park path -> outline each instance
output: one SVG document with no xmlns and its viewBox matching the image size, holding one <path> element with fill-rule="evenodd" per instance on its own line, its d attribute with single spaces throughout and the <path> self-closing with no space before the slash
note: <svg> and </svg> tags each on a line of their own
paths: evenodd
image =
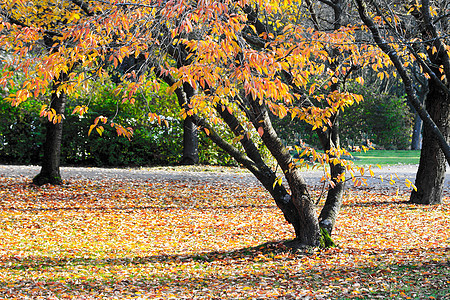
<svg viewBox="0 0 450 300">
<path fill-rule="evenodd" d="M 260 185 L 255 177 L 250 173 L 243 171 L 235 171 L 238 169 L 205 167 L 206 171 L 202 171 L 202 167 L 197 167 L 193 169 L 186 168 L 190 171 L 181 171 L 176 168 L 169 167 L 165 168 L 161 167 L 153 168 L 107 168 L 85 167 L 61 167 L 61 174 L 64 179 L 79 179 L 102 180 L 114 179 L 119 180 L 185 181 L 194 181 L 225 182 L 239 184 Z M 374 168 L 375 178 L 367 177 L 371 188 L 384 189 L 407 189 L 405 185 L 405 178 L 414 183 L 418 165 L 397 165 L 384 167 L 382 169 Z M 0 165 L 0 177 L 22 177 L 31 179 L 39 172 L 40 166 Z M 303 175 L 309 186 L 321 186 L 320 182 L 323 172 L 318 170 L 312 171 L 303 171 Z M 450 190 L 450 169 L 448 167 L 445 182 L 445 190 L 448 194 Z M 394 185 L 388 184 L 391 174 L 396 182 Z M 385 180 L 381 182 L 379 175 L 383 176 Z"/>
</svg>

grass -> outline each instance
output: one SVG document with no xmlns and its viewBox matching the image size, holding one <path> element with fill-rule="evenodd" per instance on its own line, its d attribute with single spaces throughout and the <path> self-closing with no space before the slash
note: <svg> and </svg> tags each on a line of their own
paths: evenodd
<svg viewBox="0 0 450 300">
<path fill-rule="evenodd" d="M 370 150 L 366 152 L 355 152 L 351 154 L 357 159 L 354 160 L 355 164 L 360 165 L 377 165 L 375 164 L 384 165 L 394 165 L 401 164 L 399 165 L 410 164 L 419 164 L 420 150 Z"/>
<path fill-rule="evenodd" d="M 447 191 L 443 204 L 438 206 L 416 206 L 406 203 L 407 195 L 365 190 L 349 190 L 345 196 L 343 206 L 332 237 L 339 247 L 305 256 L 296 255 L 285 249 L 279 241 L 293 238 L 293 231 L 266 191 L 256 185 L 243 185 L 196 181 L 73 180 L 60 187 L 45 186 L 40 188 L 30 185 L 26 178 L 1 178 L 0 183 L 0 299 L 181 299 L 265 299 L 269 298 L 292 299 L 445 299 L 450 297 L 450 198 Z M 311 191 L 312 197 L 318 197 L 320 191 Z"/>
</svg>

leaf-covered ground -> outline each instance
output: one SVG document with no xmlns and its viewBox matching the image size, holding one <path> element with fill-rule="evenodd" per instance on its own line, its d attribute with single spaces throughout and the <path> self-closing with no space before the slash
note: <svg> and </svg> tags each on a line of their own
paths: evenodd
<svg viewBox="0 0 450 300">
<path fill-rule="evenodd" d="M 28 178 L 1 178 L 0 185 L 0 298 L 16 299 L 111 299 L 204 298 L 229 299 L 256 298 L 303 299 L 391 298 L 408 299 L 450 299 L 450 198 L 447 193 L 443 206 L 417 206 L 404 203 L 408 196 L 385 191 L 347 190 L 344 204 L 333 237 L 340 247 L 304 256 L 291 254 L 279 241 L 293 238 L 293 229 L 286 222 L 266 192 L 258 186 L 213 182 L 114 180 L 93 181 L 83 180 L 71 180 L 62 186 L 32 187 Z M 313 191 L 316 198 L 320 191 Z"/>
</svg>

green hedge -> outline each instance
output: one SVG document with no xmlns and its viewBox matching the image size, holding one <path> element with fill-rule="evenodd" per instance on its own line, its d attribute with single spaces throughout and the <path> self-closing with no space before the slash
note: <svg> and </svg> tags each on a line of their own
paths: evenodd
<svg viewBox="0 0 450 300">
<path fill-rule="evenodd" d="M 121 103 L 121 99 L 113 93 L 114 85 L 100 84 L 88 94 L 74 101 L 69 101 L 67 105 L 63 129 L 63 137 L 61 155 L 61 165 L 105 166 L 109 167 L 120 166 L 172 165 L 181 161 L 183 137 L 183 124 L 179 117 L 179 109 L 174 99 L 166 96 L 163 89 L 157 96 L 151 93 L 138 95 L 135 104 Z M 42 145 L 45 138 L 45 129 L 42 120 L 38 115 L 41 104 L 35 100 L 29 100 L 18 107 L 14 107 L 0 99 L 0 162 L 11 164 L 40 164 L 42 156 Z M 230 165 L 235 163 L 228 155 L 219 149 L 202 133 L 199 142 L 199 151 L 200 163 L 205 164 Z M 105 130 L 100 137 L 95 130 L 88 136 L 89 127 L 97 116 L 101 115 L 110 117 L 118 111 L 114 121 L 124 126 L 131 126 L 134 131 L 131 141 L 122 136 L 118 137 L 115 129 L 105 125 Z M 169 116 L 169 127 L 163 126 L 150 122 L 145 111 L 149 108 L 155 112 Z M 89 110 L 83 117 L 71 114 L 76 105 L 81 103 L 89 104 Z"/>
</svg>

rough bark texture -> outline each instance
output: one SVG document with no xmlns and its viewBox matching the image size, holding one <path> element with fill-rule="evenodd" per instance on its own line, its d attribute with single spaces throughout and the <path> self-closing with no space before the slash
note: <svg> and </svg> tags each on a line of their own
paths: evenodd
<svg viewBox="0 0 450 300">
<path fill-rule="evenodd" d="M 257 101 L 250 99 L 249 102 L 251 106 L 250 119 L 257 130 L 260 126 L 264 131 L 261 138 L 266 146 L 280 166 L 283 172 L 291 191 L 291 200 L 295 208 L 294 214 L 297 216 L 297 223 L 293 224 L 296 234 L 296 239 L 299 248 L 305 247 L 317 247 L 320 245 L 321 235 L 318 219 L 316 215 L 315 206 L 307 190 L 306 183 L 295 164 L 289 152 L 283 145 L 272 126 L 267 109 Z"/>
<path fill-rule="evenodd" d="M 44 154 L 43 155 L 41 170 L 39 174 L 33 178 L 33 183 L 37 185 L 41 185 L 49 183 L 52 184 L 57 185 L 62 183 L 62 179 L 60 173 L 60 158 L 62 137 L 63 123 L 62 121 L 55 124 L 52 122 L 46 121 L 46 138 L 43 147 Z M 67 73 L 62 73 L 57 80 L 55 80 L 52 88 L 51 101 L 50 107 L 55 110 L 57 115 L 65 113 L 66 95 L 62 91 L 58 96 L 56 92 L 59 86 L 59 82 L 62 82 L 68 79 Z"/>
<path fill-rule="evenodd" d="M 427 46 L 427 53 L 429 60 L 429 64 L 425 64 L 425 69 L 430 76 L 428 82 L 429 92 L 426 98 L 425 105 L 427 111 L 438 128 L 443 137 L 447 143 L 450 139 L 450 94 L 448 80 L 450 73 L 450 57 L 445 49 L 438 32 L 437 27 L 442 24 L 433 22 L 433 19 L 430 14 L 430 2 L 427 0 L 421 0 L 421 5 L 416 7 L 412 12 L 419 26 L 422 38 Z M 423 142 L 418 172 L 416 176 L 416 183 L 417 191 L 413 191 L 410 198 L 411 203 L 424 204 L 438 204 L 442 202 L 442 196 L 446 167 L 446 159 L 450 162 L 446 153 L 442 146 L 438 142 L 437 138 L 433 135 L 430 127 L 424 126 L 423 135 Z M 442 73 L 447 77 L 445 80 L 441 80 Z M 442 66 L 442 72 L 440 70 L 439 66 Z M 431 49 L 435 47 L 437 51 Z"/>
<path fill-rule="evenodd" d="M 443 185 L 445 177 L 446 167 L 446 160 L 438 142 L 426 125 L 423 129 L 423 142 L 418 172 L 417 173 L 415 183 L 417 190 L 412 192 L 410 199 L 411 203 L 422 204 L 438 204 L 442 202 Z M 450 102 L 449 96 L 438 87 L 430 81 L 430 91 L 426 99 L 426 108 L 429 113 L 447 140 L 450 140 Z"/>
</svg>

